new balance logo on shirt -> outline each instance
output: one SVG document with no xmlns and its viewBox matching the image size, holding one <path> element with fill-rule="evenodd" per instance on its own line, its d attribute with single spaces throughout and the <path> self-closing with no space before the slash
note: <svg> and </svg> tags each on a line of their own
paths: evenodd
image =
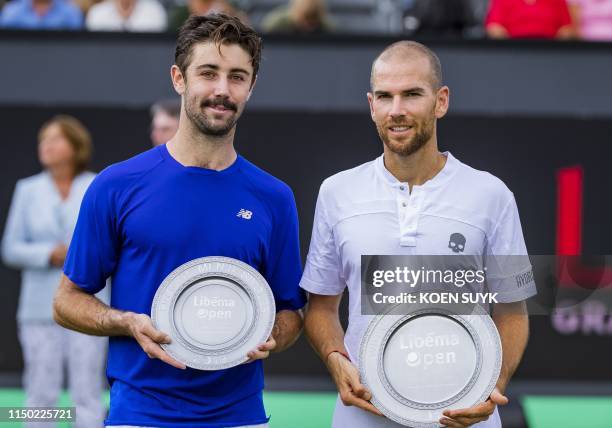
<svg viewBox="0 0 612 428">
<path fill-rule="evenodd" d="M 253 213 L 251 211 L 243 209 L 240 209 L 240 210 L 237 215 L 237 217 L 240 217 L 244 219 L 249 220 L 251 219 Z"/>
</svg>

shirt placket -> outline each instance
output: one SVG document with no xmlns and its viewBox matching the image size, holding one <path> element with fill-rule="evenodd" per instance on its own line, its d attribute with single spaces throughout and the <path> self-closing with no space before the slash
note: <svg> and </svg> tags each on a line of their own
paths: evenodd
<svg viewBox="0 0 612 428">
<path fill-rule="evenodd" d="M 422 199 L 421 189 L 415 186 L 410 193 L 408 184 L 402 183 L 397 186 L 397 195 L 396 197 L 398 209 L 398 217 L 400 229 L 400 246 L 412 247 L 416 246 L 416 241 L 418 221 Z"/>
</svg>

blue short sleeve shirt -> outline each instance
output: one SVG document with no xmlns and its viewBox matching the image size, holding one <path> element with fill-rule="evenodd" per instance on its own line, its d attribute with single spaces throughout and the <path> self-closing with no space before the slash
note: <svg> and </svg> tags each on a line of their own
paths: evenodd
<svg viewBox="0 0 612 428">
<path fill-rule="evenodd" d="M 108 168 L 98 175 L 85 195 L 63 272 L 75 283 L 89 293 L 95 293 L 105 286 L 106 279 L 112 276 L 111 307 L 150 315 L 152 301 L 158 287 L 166 276 L 178 266 L 193 259 L 208 256 L 224 256 L 238 259 L 257 269 L 267 280 L 274 294 L 277 310 L 301 308 L 305 302 L 304 294 L 298 286 L 301 275 L 297 212 L 292 191 L 288 186 L 239 156 L 231 166 L 221 171 L 183 166 L 174 159 L 163 145 Z M 267 420 L 262 402 L 263 374 L 261 360 L 221 371 L 178 370 L 156 359 L 149 359 L 134 339 L 127 337 L 112 337 L 110 341 L 107 374 L 111 388 L 111 408 L 106 424 L 172 427 L 226 427 L 262 423 Z"/>
</svg>

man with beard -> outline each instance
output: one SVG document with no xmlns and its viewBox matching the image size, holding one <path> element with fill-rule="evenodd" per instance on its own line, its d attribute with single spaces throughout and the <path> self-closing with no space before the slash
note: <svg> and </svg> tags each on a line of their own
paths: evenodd
<svg viewBox="0 0 612 428">
<path fill-rule="evenodd" d="M 373 63 L 371 75 L 371 91 L 368 96 L 371 115 L 383 144 L 383 155 L 375 160 L 327 178 L 320 188 L 308 258 L 300 286 L 309 292 L 309 303 L 305 318 L 305 330 L 313 347 L 327 366 L 339 392 L 333 423 L 334 428 L 401 427 L 383 416 L 370 402 L 371 392 L 361 383 L 358 369 L 359 345 L 371 318 L 361 313 L 361 255 L 435 255 L 454 254 L 453 235 L 463 237 L 462 253 L 486 257 L 490 255 L 527 254 L 514 197 L 502 182 L 490 174 L 470 168 L 448 153 L 438 152 L 436 122 L 446 114 L 449 103 L 449 87 L 443 86 L 440 62 L 434 53 L 420 43 L 401 41 L 385 49 Z M 470 426 L 497 427 L 501 425 L 496 406 L 506 404 L 507 400 L 503 393 L 520 360 L 527 342 L 528 324 L 524 300 L 535 293 L 534 283 L 521 287 L 511 281 L 496 281 L 487 284 L 499 297 L 492 314 L 503 343 L 503 363 L 500 377 L 489 399 L 469 409 L 450 409 L 444 411 L 439 423 L 454 428 Z M 345 335 L 338 318 L 338 308 L 345 287 L 349 290 L 349 324 Z M 509 272 L 511 280 L 522 272 Z"/>
<path fill-rule="evenodd" d="M 54 303 L 54 317 L 60 325 L 89 334 L 110 336 L 107 374 L 111 388 L 111 404 L 106 426 L 189 427 L 207 427 L 268 426 L 262 400 L 263 374 L 261 359 L 287 348 L 296 340 L 303 323 L 299 311 L 306 301 L 298 285 L 301 273 L 296 206 L 291 188 L 236 154 L 233 143 L 237 122 L 253 89 L 261 57 L 261 40 L 255 32 L 235 18 L 220 14 L 191 17 L 180 30 L 171 75 L 174 88 L 182 98 L 178 132 L 168 143 L 109 167 L 99 174 L 85 195 L 64 268 L 64 275 Z M 168 355 L 159 344 L 170 343 L 169 332 L 156 331 L 149 316 L 154 295 L 162 280 L 178 266 L 193 259 L 213 255 L 231 257 L 249 264 L 263 275 L 272 288 L 278 313 L 271 338 L 247 354 L 250 359 L 247 363 L 225 370 L 201 371 L 188 368 Z M 107 277 L 112 277 L 111 307 L 105 305 L 92 295 L 103 288 Z"/>
</svg>

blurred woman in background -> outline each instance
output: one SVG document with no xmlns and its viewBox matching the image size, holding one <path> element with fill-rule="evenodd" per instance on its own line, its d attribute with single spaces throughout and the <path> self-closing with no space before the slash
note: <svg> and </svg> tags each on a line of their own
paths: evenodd
<svg viewBox="0 0 612 428">
<path fill-rule="evenodd" d="M 106 344 L 106 338 L 89 336 L 64 329 L 53 322 L 52 303 L 84 193 L 96 174 L 86 171 L 91 158 L 92 146 L 90 134 L 78 120 L 69 116 L 56 116 L 42 126 L 38 136 L 38 157 L 43 169 L 41 173 L 19 180 L 13 196 L 2 244 L 2 255 L 5 263 L 22 271 L 21 290 L 17 315 L 18 333 L 24 359 L 23 383 L 26 395 L 25 407 L 45 407 L 56 406 L 63 384 L 63 366 L 67 364 L 69 390 L 78 415 L 74 427 L 93 428 L 102 427 L 104 415 L 102 403 L 103 373 Z M 26 427 L 45 426 L 49 424 L 31 423 Z M 98 296 L 107 301 L 108 296 Z"/>
</svg>

